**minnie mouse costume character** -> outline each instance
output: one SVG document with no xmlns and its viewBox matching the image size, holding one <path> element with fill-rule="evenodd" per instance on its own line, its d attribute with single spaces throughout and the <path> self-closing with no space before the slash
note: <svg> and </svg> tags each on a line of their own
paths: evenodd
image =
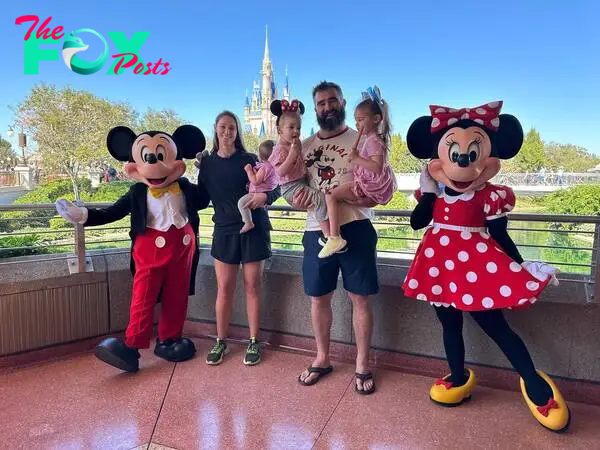
<svg viewBox="0 0 600 450">
<path fill-rule="evenodd" d="M 101 209 L 86 208 L 61 199 L 56 202 L 57 212 L 68 221 L 86 226 L 96 226 L 114 222 L 131 213 L 131 271 L 134 276 L 130 318 L 124 340 L 112 337 L 103 340 L 95 349 L 95 355 L 104 362 L 127 372 L 136 372 L 139 368 L 140 348 L 149 348 L 151 338 L 154 307 L 158 301 L 162 302 L 161 314 L 158 326 L 158 336 L 154 352 L 158 356 L 169 361 L 184 361 L 194 356 L 196 350 L 192 341 L 181 336 L 187 310 L 188 296 L 195 292 L 195 274 L 199 258 L 198 245 L 199 210 L 206 208 L 209 203 L 208 193 L 203 184 L 195 185 L 182 176 L 187 168 L 181 158 L 193 159 L 205 146 L 205 138 L 201 130 L 191 125 L 182 125 L 172 135 L 159 131 L 146 131 L 136 136 L 131 129 L 121 126 L 112 129 L 107 136 L 108 150 L 115 159 L 126 162 L 124 169 L 128 176 L 139 181 L 110 207 Z"/>
<path fill-rule="evenodd" d="M 546 264 L 524 261 L 507 231 L 507 213 L 515 206 L 515 195 L 510 187 L 488 183 L 500 171 L 500 159 L 510 159 L 518 153 L 523 141 L 523 129 L 515 116 L 500 113 L 502 102 L 498 101 L 474 108 L 455 109 L 434 105 L 430 107 L 431 115 L 418 118 L 410 126 L 407 137 L 408 150 L 419 159 L 431 159 L 421 174 L 420 187 L 415 196 L 418 202 L 410 218 L 412 229 L 422 229 L 434 221 L 424 235 L 402 287 L 406 296 L 431 302 L 443 327 L 444 345 L 451 373 L 434 384 L 430 390 L 430 399 L 444 406 L 457 406 L 469 399 L 476 382 L 474 372 L 464 367 L 465 351 L 462 332 L 463 311 L 468 311 L 481 328 L 496 342 L 520 376 L 521 392 L 531 412 L 541 425 L 554 431 L 566 431 L 570 421 L 569 409 L 557 387 L 545 373 L 536 370 L 525 344 L 506 322 L 502 308 L 516 309 L 530 306 L 548 284 L 558 284 L 555 277 L 556 269 Z"/>
</svg>

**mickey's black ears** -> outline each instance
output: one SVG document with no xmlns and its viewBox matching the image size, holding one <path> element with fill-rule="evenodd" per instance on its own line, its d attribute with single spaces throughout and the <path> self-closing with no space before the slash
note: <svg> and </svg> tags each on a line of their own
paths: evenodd
<svg viewBox="0 0 600 450">
<path fill-rule="evenodd" d="M 492 155 L 502 159 L 508 159 L 512 158 L 518 154 L 523 143 L 524 135 L 522 127 L 519 121 L 515 116 L 508 114 L 502 114 L 499 116 L 500 122 L 498 131 L 494 133 L 489 133 L 492 141 Z"/>
<path fill-rule="evenodd" d="M 123 126 L 117 126 L 109 131 L 107 138 L 107 147 L 111 156 L 112 156 L 119 161 L 126 162 L 130 160 L 132 146 L 136 136 L 134 132 L 130 128 Z"/>
<path fill-rule="evenodd" d="M 194 159 L 197 153 L 202 152 L 206 145 L 206 140 L 204 135 L 198 127 L 191 125 L 182 125 L 176 129 L 172 136 L 173 139 L 177 147 L 179 157 L 183 159 Z"/>
<path fill-rule="evenodd" d="M 282 112 L 281 100 L 273 100 L 270 106 L 270 110 L 272 113 L 273 114 L 278 117 L 281 116 Z"/>
<path fill-rule="evenodd" d="M 436 135 L 431 133 L 432 116 L 422 116 L 415 120 L 410 126 L 407 135 L 407 147 L 412 155 L 420 159 L 431 159 L 437 152 Z"/>
<path fill-rule="evenodd" d="M 305 111 L 305 107 L 303 103 L 300 101 L 298 101 L 298 106 L 299 104 L 298 108 L 300 112 L 300 115 L 303 115 Z"/>
</svg>

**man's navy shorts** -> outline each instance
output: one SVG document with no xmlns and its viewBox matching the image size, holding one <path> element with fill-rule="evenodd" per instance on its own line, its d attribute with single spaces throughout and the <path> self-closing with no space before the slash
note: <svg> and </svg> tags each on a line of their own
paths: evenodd
<svg viewBox="0 0 600 450">
<path fill-rule="evenodd" d="M 308 231 L 304 233 L 303 242 L 304 249 L 303 268 L 303 280 L 305 294 L 312 297 L 319 297 L 331 293 L 336 289 L 339 271 L 341 270 L 344 289 L 350 293 L 363 296 L 378 294 L 379 286 L 376 261 L 377 257 L 376 245 L 377 241 L 377 234 L 369 219 L 351 222 L 341 227 L 340 234 L 347 242 L 347 248 L 342 252 L 323 259 L 317 257 L 322 248 L 318 241 L 322 235 L 320 231 Z"/>
</svg>

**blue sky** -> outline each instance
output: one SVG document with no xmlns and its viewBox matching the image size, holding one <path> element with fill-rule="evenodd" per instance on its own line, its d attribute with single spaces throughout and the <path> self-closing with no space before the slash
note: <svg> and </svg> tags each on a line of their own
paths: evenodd
<svg viewBox="0 0 600 450">
<path fill-rule="evenodd" d="M 316 123 L 311 106 L 311 87 L 323 78 L 340 83 L 348 101 L 349 118 L 363 89 L 376 83 L 390 104 L 394 131 L 405 136 L 408 126 L 417 117 L 428 112 L 429 103 L 458 107 L 473 106 L 499 99 L 505 100 L 503 112 L 516 114 L 526 130 L 536 126 L 544 140 L 577 144 L 600 155 L 600 142 L 596 135 L 600 124 L 600 51 L 599 2 L 592 0 L 549 1 L 529 0 L 479 1 L 380 2 L 304 1 L 287 8 L 285 2 L 123 1 L 98 2 L 50 1 L 7 2 L 2 7 L 0 40 L 3 44 L 3 65 L 0 75 L 0 133 L 4 138 L 13 115 L 6 105 L 13 105 L 25 98 L 33 85 L 39 82 L 73 86 L 113 100 L 127 100 L 138 109 L 170 107 L 209 135 L 215 115 L 226 108 L 242 115 L 245 92 L 259 76 L 264 47 L 265 24 L 269 26 L 270 52 L 280 93 L 287 63 L 292 95 L 309 106 L 303 126 L 306 134 Z M 134 31 L 152 31 L 139 53 L 145 62 L 167 60 L 173 69 L 165 76 L 107 75 L 109 64 L 101 71 L 88 77 L 69 71 L 62 60 L 41 62 L 39 75 L 23 75 L 23 35 L 29 24 L 15 25 L 15 18 L 27 14 L 39 15 L 40 23 L 52 15 L 51 28 L 62 25 L 67 32 L 88 27 L 108 38 L 107 31 L 123 31 L 129 38 Z M 93 38 L 88 38 L 91 47 L 84 56 L 94 59 Z M 118 51 L 109 39 L 110 56 Z"/>
</svg>

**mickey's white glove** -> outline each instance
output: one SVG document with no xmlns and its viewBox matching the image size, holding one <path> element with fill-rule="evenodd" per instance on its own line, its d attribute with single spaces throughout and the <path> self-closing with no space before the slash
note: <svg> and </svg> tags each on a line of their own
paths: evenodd
<svg viewBox="0 0 600 450">
<path fill-rule="evenodd" d="M 194 164 L 196 168 L 200 169 L 202 159 L 209 156 L 209 152 L 208 149 L 203 150 L 203 151 L 196 154 L 196 159 L 194 160 Z"/>
<path fill-rule="evenodd" d="M 534 277 L 540 281 L 545 281 L 550 278 L 549 284 L 558 287 L 559 283 L 556 276 L 560 271 L 559 269 L 548 264 L 543 262 L 524 261 L 521 265 L 524 269 Z"/>
<path fill-rule="evenodd" d="M 74 224 L 84 224 L 87 220 L 88 216 L 88 212 L 87 208 L 82 206 L 83 202 L 78 200 L 75 204 L 65 199 L 60 199 L 56 201 L 55 206 L 58 214 L 66 220 Z"/>
<path fill-rule="evenodd" d="M 422 170 L 420 175 L 419 182 L 421 193 L 433 193 L 437 195 L 440 193 L 439 185 L 431 176 L 428 171 L 427 165 L 425 165 Z"/>
</svg>

